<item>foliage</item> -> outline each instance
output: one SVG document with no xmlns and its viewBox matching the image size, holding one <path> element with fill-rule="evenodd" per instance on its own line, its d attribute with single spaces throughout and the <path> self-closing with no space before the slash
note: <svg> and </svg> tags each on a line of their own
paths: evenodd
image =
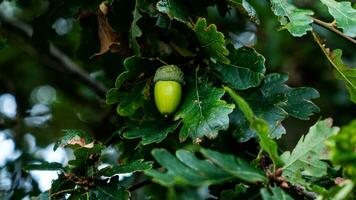
<svg viewBox="0 0 356 200">
<path fill-rule="evenodd" d="M 298 37 L 305 35 L 308 31 L 312 30 L 311 24 L 312 20 L 310 16 L 314 14 L 313 11 L 305 9 L 301 9 L 297 8 L 287 0 L 271 0 L 272 9 L 275 14 L 275 15 L 280 17 L 279 20 L 281 24 L 283 29 L 287 29 L 293 36 Z"/>
<path fill-rule="evenodd" d="M 330 14 L 333 16 L 336 22 L 337 26 L 341 28 L 345 34 L 351 37 L 355 37 L 356 35 L 356 10 L 351 6 L 351 2 L 344 1 L 340 2 L 338 2 L 334 0 L 321 0 L 321 2 L 327 6 Z"/>
<path fill-rule="evenodd" d="M 342 58 L 342 50 L 338 49 L 336 49 L 332 51 L 328 48 L 326 48 L 319 37 L 314 34 L 314 37 L 317 42 L 324 53 L 334 68 L 335 70 L 335 74 L 336 78 L 345 82 L 345 84 L 350 96 L 350 100 L 356 103 L 356 69 L 350 67 L 343 63 Z"/>
<path fill-rule="evenodd" d="M 344 166 L 344 169 L 346 173 L 351 179 L 356 180 L 356 169 L 354 163 L 355 163 L 356 155 L 355 148 L 354 144 L 356 139 L 355 133 L 356 129 L 356 122 L 355 120 L 351 122 L 350 123 L 350 124 L 343 127 L 337 135 L 333 136 L 329 139 L 327 141 L 327 145 L 329 146 L 330 150 L 330 157 L 334 164 Z"/>
<path fill-rule="evenodd" d="M 212 24 L 208 26 L 205 18 L 198 18 L 198 19 L 193 29 L 200 43 L 200 45 L 204 52 L 206 52 L 214 62 L 220 61 L 219 62 L 228 64 L 230 61 L 226 57 L 229 53 L 229 51 L 225 48 L 225 44 L 224 35 L 220 32 L 217 31 L 217 28 L 215 24 Z"/>
<path fill-rule="evenodd" d="M 272 196 L 268 191 L 268 190 L 264 188 L 262 189 L 261 190 L 261 195 L 264 200 L 271 200 L 275 199 L 288 200 L 292 200 L 292 198 L 281 189 L 277 187 L 275 187 L 271 189 L 272 193 Z"/>
<path fill-rule="evenodd" d="M 338 132 L 338 128 L 332 128 L 330 118 L 316 123 L 313 127 L 311 127 L 308 133 L 305 137 L 301 137 L 293 151 L 294 152 L 290 152 L 286 151 L 281 156 L 285 164 L 283 167 L 283 174 L 289 182 L 296 184 L 307 185 L 302 178 L 302 176 L 319 177 L 323 176 L 327 174 L 327 163 L 320 160 L 327 159 L 327 149 L 325 145 L 325 140 Z"/>
<path fill-rule="evenodd" d="M 156 170 L 150 170 L 146 171 L 146 174 L 153 177 L 153 181 L 157 182 L 165 186 L 171 186 L 175 184 L 180 185 L 185 185 L 200 186 L 221 183 L 236 179 L 240 179 L 246 182 L 253 183 L 262 182 L 266 182 L 267 178 L 263 174 L 263 172 L 252 167 L 245 161 L 232 155 L 227 155 L 214 151 L 206 149 L 200 149 L 200 151 L 208 160 L 201 160 L 196 157 L 193 152 L 185 150 L 176 150 L 176 158 L 164 149 L 155 149 L 151 152 L 154 157 L 161 165 L 167 169 L 167 173 L 162 173 Z"/>
<path fill-rule="evenodd" d="M 0 170 L 0 177 L 12 174 L 11 187 L 3 190 L 0 179 L 0 199 L 20 199 L 30 197 L 34 199 L 253 199 L 354 199 L 356 192 L 356 145 L 356 120 L 345 126 L 344 118 L 328 110 L 328 103 L 336 96 L 345 107 L 347 119 L 354 117 L 351 111 L 356 102 L 355 69 L 351 66 L 355 59 L 354 49 L 339 45 L 339 40 L 329 32 L 334 32 L 354 45 L 356 33 L 356 11 L 349 1 L 322 0 L 295 4 L 288 0 L 253 1 L 247 0 L 205 1 L 162 0 L 58 1 L 3 1 L 0 5 L 1 65 L 11 66 L 10 60 L 23 67 L 23 74 L 9 67 L 5 69 L 16 75 L 16 81 L 9 81 L 0 72 L 0 82 L 10 88 L 17 88 L 20 94 L 28 90 L 26 81 L 41 82 L 40 77 L 56 82 L 62 88 L 57 101 L 49 98 L 52 90 L 40 88 L 28 95 L 35 104 L 31 109 L 21 107 L 29 105 L 20 95 L 19 112 L 13 116 L 8 116 L 0 110 L 0 128 L 12 135 L 18 146 L 23 145 L 18 157 L 6 162 L 6 167 Z M 185 73 L 182 100 L 175 114 L 163 116 L 157 110 L 154 97 L 154 73 L 163 65 L 176 65 Z M 51 161 L 26 145 L 29 141 L 21 133 L 38 132 L 53 142 L 53 151 L 71 152 L 68 161 Z M 55 171 L 58 175 L 48 190 L 40 191 L 33 173 L 38 171 Z M 297 61 L 308 54 L 308 67 L 318 62 L 324 69 L 292 69 Z M 324 66 L 329 61 L 337 79 L 342 81 L 346 87 L 341 87 L 330 78 L 331 70 Z M 312 84 L 294 81 L 313 70 L 317 72 L 311 75 Z M 309 132 L 297 139 L 296 131 L 303 133 L 298 124 L 311 125 Z M 38 65 L 50 67 L 44 72 L 26 70 Z M 273 59 L 279 56 L 285 65 L 275 69 Z M 28 56 L 24 64 L 17 56 L 20 48 Z M 288 150 L 282 140 L 299 141 Z M 273 41 L 280 44 L 286 52 L 276 52 Z M 51 119 L 52 114 L 63 113 L 63 120 Z M 328 95 L 336 87 L 344 96 Z M 332 116 L 341 128 L 334 126 L 332 118 L 320 119 Z M 334 20 L 331 24 L 320 20 L 326 18 Z M 330 47 L 345 48 L 332 50 L 326 47 L 326 41 Z M 322 93 L 306 85 L 320 88 Z M 316 43 L 306 35 L 311 33 Z M 311 49 L 304 48 L 305 44 L 312 45 Z M 28 181 L 32 189 L 25 188 Z M 318 55 L 315 47 L 322 50 Z M 64 71 L 66 76 L 57 76 Z M 331 84 L 323 88 L 325 82 Z"/>
</svg>

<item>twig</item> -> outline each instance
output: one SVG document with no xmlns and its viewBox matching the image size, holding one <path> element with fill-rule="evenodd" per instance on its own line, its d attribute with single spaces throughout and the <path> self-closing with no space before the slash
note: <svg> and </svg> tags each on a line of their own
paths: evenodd
<svg viewBox="0 0 356 200">
<path fill-rule="evenodd" d="M 314 22 L 315 23 L 334 32 L 342 37 L 346 39 L 354 44 L 356 44 L 356 40 L 346 35 L 339 30 L 334 27 L 333 23 L 328 23 L 318 19 L 314 18 L 312 18 Z"/>
<path fill-rule="evenodd" d="M 72 76 L 80 78 L 80 79 L 90 87 L 94 89 L 98 94 L 100 96 L 105 96 L 106 89 L 105 88 L 102 84 L 98 82 L 88 74 L 83 69 L 78 67 L 69 57 L 52 44 L 50 44 L 50 52 L 53 57 L 57 58 L 66 69 Z"/>
<path fill-rule="evenodd" d="M 316 193 L 306 190 L 305 187 L 302 186 L 297 184 L 294 185 L 288 182 L 287 181 L 282 175 L 283 171 L 283 168 L 278 168 L 277 170 L 273 171 L 272 172 L 267 170 L 266 173 L 266 174 L 269 179 L 270 185 L 272 182 L 273 186 L 275 184 L 279 187 L 283 189 L 287 189 L 291 192 L 293 192 L 297 193 L 297 194 L 305 197 L 308 199 L 316 199 L 317 195 Z"/>
<path fill-rule="evenodd" d="M 315 199 L 317 198 L 317 194 L 313 192 L 308 191 L 303 187 L 299 185 L 295 185 L 294 187 L 293 185 L 291 189 L 297 192 L 297 193 L 302 195 L 308 199 Z"/>
<path fill-rule="evenodd" d="M 33 34 L 33 28 L 27 24 L 17 20 L 8 18 L 0 12 L 0 19 L 1 23 L 0 30 L 0 34 L 7 38 L 10 41 L 14 43 L 21 48 L 28 54 L 31 56 L 35 56 L 39 57 L 39 61 L 43 64 L 56 70 L 62 72 L 67 73 L 73 77 L 77 80 L 79 80 L 86 85 L 94 90 L 98 96 L 103 97 L 105 96 L 106 88 L 99 82 L 98 82 L 93 78 L 86 72 L 78 66 L 64 53 L 60 50 L 54 45 L 50 43 L 49 53 L 43 55 L 35 48 L 31 42 L 31 38 Z"/>
</svg>

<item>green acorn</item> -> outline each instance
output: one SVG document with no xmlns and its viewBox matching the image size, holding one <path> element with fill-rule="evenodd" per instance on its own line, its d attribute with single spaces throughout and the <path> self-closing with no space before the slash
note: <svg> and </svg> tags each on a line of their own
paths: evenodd
<svg viewBox="0 0 356 200">
<path fill-rule="evenodd" d="M 177 66 L 173 65 L 166 65 L 157 69 L 154 78 L 154 84 L 155 82 L 154 91 L 154 96 L 156 105 L 160 113 L 167 116 L 175 112 L 179 105 L 181 100 L 182 92 L 182 86 L 184 83 L 184 74 Z"/>
</svg>

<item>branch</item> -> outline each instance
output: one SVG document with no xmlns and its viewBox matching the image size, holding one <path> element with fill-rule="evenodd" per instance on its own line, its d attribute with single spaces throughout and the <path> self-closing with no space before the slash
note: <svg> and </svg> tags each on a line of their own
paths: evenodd
<svg viewBox="0 0 356 200">
<path fill-rule="evenodd" d="M 314 18 L 312 18 L 314 22 L 315 23 L 334 32 L 342 37 L 346 39 L 354 44 L 356 44 L 356 40 L 346 35 L 336 28 L 334 27 L 333 23 L 328 23 L 318 19 Z"/>
<path fill-rule="evenodd" d="M 106 89 L 100 82 L 98 82 L 93 78 L 85 71 L 74 63 L 68 56 L 51 43 L 50 44 L 49 50 L 48 54 L 42 54 L 35 48 L 31 42 L 31 38 L 33 34 L 33 28 L 27 24 L 17 20 L 8 18 L 0 12 L 0 19 L 1 23 L 0 30 L 0 34 L 19 47 L 29 55 L 38 57 L 40 62 L 45 65 L 57 71 L 69 74 L 71 76 L 75 79 L 83 83 L 89 87 L 93 89 L 96 94 L 101 97 L 105 97 Z"/>
<path fill-rule="evenodd" d="M 302 186 L 297 184 L 294 185 L 290 183 L 282 176 L 283 170 L 282 168 L 279 168 L 273 172 L 266 171 L 266 174 L 270 181 L 270 183 L 274 183 L 278 186 L 283 189 L 287 189 L 291 192 L 294 192 L 301 196 L 303 196 L 308 199 L 312 199 L 310 200 L 316 199 L 318 195 L 316 193 L 306 190 L 305 187 Z"/>
<path fill-rule="evenodd" d="M 313 192 L 308 191 L 303 187 L 299 185 L 294 185 L 296 186 L 293 186 L 290 188 L 299 194 L 302 195 L 308 199 L 315 199 L 317 198 L 317 194 Z"/>
</svg>

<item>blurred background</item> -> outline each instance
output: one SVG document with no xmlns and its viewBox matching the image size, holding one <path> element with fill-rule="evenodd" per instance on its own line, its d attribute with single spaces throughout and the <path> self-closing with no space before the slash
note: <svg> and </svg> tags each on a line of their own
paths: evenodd
<svg viewBox="0 0 356 200">
<path fill-rule="evenodd" d="M 24 164 L 34 161 L 44 161 L 65 163 L 74 155 L 61 148 L 53 152 L 54 142 L 63 134 L 62 129 L 81 129 L 89 132 L 101 141 L 107 139 L 115 130 L 115 120 L 112 116 L 112 107 L 105 105 L 105 90 L 113 86 L 116 77 L 123 69 L 122 62 L 124 57 L 109 53 L 93 58 L 89 58 L 100 50 L 95 13 L 101 1 L 72 1 L 58 5 L 46 0 L 20 0 L 16 1 L 0 1 L 0 158 L 0 199 L 4 199 L 7 195 L 12 194 L 21 198 L 29 199 L 28 195 L 23 195 L 31 191 L 35 193 L 49 189 L 51 180 L 57 177 L 56 172 L 35 172 L 28 173 L 22 170 Z M 335 79 L 331 66 L 310 34 L 300 38 L 294 38 L 286 31 L 279 31 L 279 22 L 273 14 L 267 1 L 251 0 L 250 2 L 255 8 L 260 18 L 260 26 L 245 20 L 233 10 L 224 17 L 219 16 L 217 7 L 208 7 L 208 22 L 217 24 L 219 30 L 224 32 L 227 40 L 237 46 L 254 46 L 266 59 L 267 72 L 284 72 L 290 74 L 288 84 L 293 87 L 302 86 L 313 87 L 319 91 L 321 97 L 314 101 L 322 111 L 307 121 L 288 119 L 283 122 L 288 132 L 278 141 L 284 150 L 293 148 L 302 134 L 306 133 L 309 127 L 321 118 L 332 117 L 336 126 L 343 125 L 356 118 L 356 106 L 350 101 L 343 83 Z M 350 66 L 356 67 L 356 46 L 324 28 L 313 25 L 321 36 L 326 39 L 329 47 L 333 49 L 339 48 L 343 50 L 343 60 Z M 116 1 L 120 19 L 125 19 L 122 23 L 118 22 L 112 26 L 117 31 L 127 30 L 132 18 L 131 13 L 132 4 L 122 1 Z M 317 17 L 330 23 L 331 18 L 328 14 L 326 8 L 317 1 L 307 0 L 293 1 L 299 7 L 312 9 Z M 118 154 L 113 148 L 104 153 L 114 157 Z M 163 43 L 162 54 L 166 48 Z M 144 22 L 139 22 L 139 26 L 143 26 Z M 98 82 L 92 83 L 93 78 Z"/>
</svg>

